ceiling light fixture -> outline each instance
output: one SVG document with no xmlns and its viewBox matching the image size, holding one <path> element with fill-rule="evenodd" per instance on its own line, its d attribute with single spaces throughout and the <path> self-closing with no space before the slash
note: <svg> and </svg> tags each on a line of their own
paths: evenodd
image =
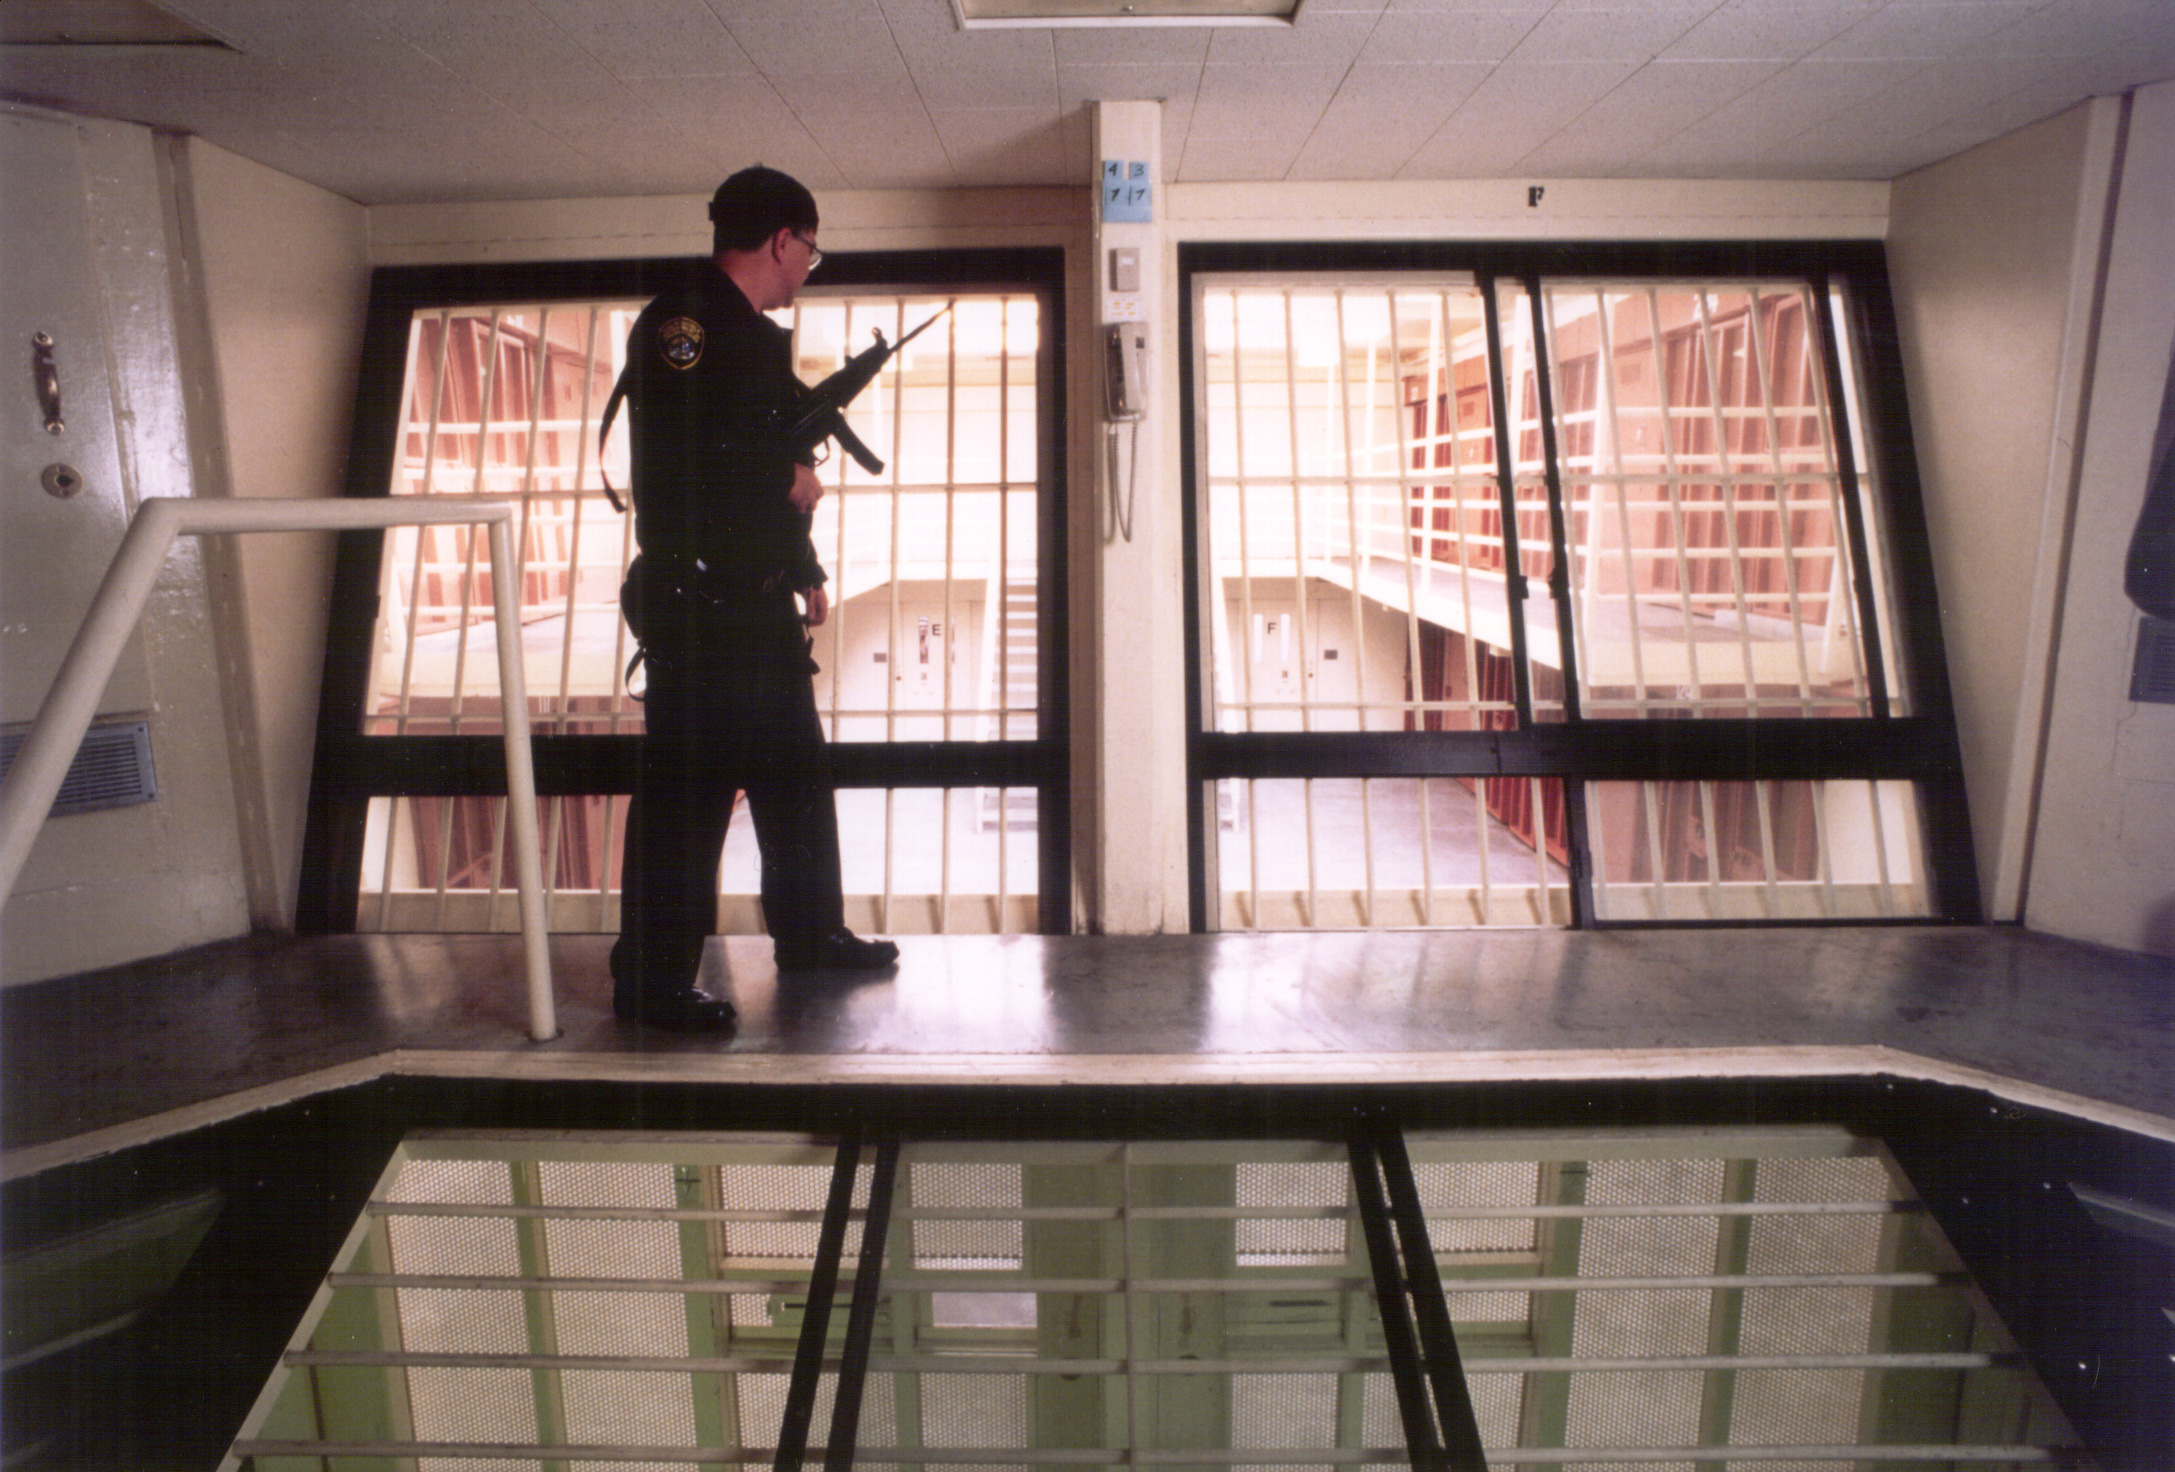
<svg viewBox="0 0 2175 1472">
<path fill-rule="evenodd" d="M 960 29 L 1090 27 L 1181 27 L 1289 26 L 1294 23 L 1302 0 L 950 0 Z"/>
</svg>

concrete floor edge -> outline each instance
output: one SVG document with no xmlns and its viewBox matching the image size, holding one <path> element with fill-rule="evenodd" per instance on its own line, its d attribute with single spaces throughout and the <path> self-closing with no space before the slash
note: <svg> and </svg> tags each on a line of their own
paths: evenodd
<svg viewBox="0 0 2175 1472">
<path fill-rule="evenodd" d="M 1882 1045 L 1807 1045 L 1700 1049 L 1371 1054 L 1363 1060 L 1307 1054 L 1200 1056 L 1120 1054 L 1028 1058 L 964 1054 L 869 1058 L 750 1054 L 569 1054 L 519 1050 L 492 1053 L 399 1049 L 118 1125 L 9 1152 L 0 1161 L 0 1184 L 112 1154 L 333 1091 L 398 1076 L 444 1079 L 755 1085 L 899 1085 L 955 1083 L 1053 1087 L 1121 1082 L 1148 1086 L 1353 1084 L 1651 1082 L 1837 1077 L 1903 1079 L 1983 1092 L 2013 1104 L 2167 1143 L 2175 1143 L 2175 1120 Z"/>
</svg>

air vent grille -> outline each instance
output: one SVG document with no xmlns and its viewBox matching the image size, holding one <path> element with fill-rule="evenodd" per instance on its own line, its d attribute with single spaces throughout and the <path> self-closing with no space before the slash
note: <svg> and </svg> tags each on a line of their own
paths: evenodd
<svg viewBox="0 0 2175 1472">
<path fill-rule="evenodd" d="M 93 726 L 86 734 L 49 812 L 52 817 L 148 803 L 157 799 L 157 788 L 147 721 L 135 720 Z M 0 733 L 0 774 L 11 768 L 28 732 Z"/>
<path fill-rule="evenodd" d="M 2138 703 L 2175 704 L 2175 622 L 2146 616 L 2141 619 L 2129 699 Z"/>
</svg>

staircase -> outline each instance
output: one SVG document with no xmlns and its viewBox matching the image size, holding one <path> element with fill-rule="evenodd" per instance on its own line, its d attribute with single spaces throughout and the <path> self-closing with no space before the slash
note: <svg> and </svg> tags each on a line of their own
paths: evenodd
<svg viewBox="0 0 2175 1472">
<path fill-rule="evenodd" d="M 1034 740 L 1038 734 L 1036 722 L 1039 658 L 1036 581 L 1010 578 L 990 580 L 985 606 L 992 613 L 984 621 L 982 740 Z M 1001 821 L 1009 829 L 1032 829 L 1036 822 L 1036 792 L 1031 788 L 978 788 L 977 826 L 984 831 Z"/>
</svg>

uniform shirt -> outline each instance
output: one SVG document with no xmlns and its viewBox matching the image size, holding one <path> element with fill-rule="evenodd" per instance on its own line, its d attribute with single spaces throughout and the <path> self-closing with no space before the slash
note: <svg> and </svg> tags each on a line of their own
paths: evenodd
<svg viewBox="0 0 2175 1472">
<path fill-rule="evenodd" d="M 809 536 L 812 517 L 792 506 L 793 461 L 790 450 L 760 432 L 767 413 L 788 407 L 806 391 L 791 369 L 790 333 L 757 311 L 730 277 L 711 266 L 657 297 L 638 316 L 628 339 L 628 397 L 634 511 L 637 540 L 645 555 L 698 559 L 725 578 L 806 591 L 826 581 Z"/>
</svg>

